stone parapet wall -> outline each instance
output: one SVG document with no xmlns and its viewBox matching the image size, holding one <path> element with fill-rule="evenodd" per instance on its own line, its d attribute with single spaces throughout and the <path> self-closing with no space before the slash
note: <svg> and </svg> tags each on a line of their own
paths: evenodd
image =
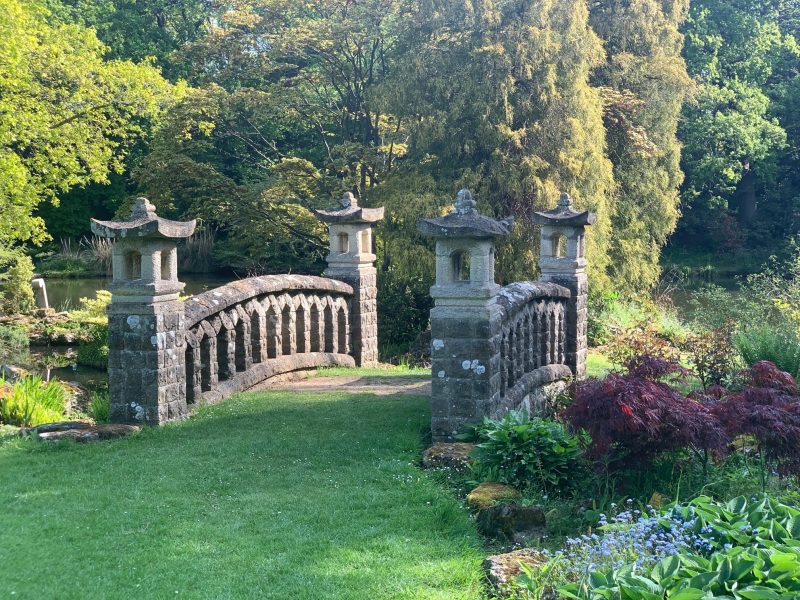
<svg viewBox="0 0 800 600">
<path fill-rule="evenodd" d="M 340 281 L 312 276 L 278 275 L 240 280 L 189 299 L 186 304 L 186 398 L 188 406 L 217 401 L 233 393 L 247 389 L 271 376 L 295 370 L 327 366 L 355 366 L 356 360 L 352 355 L 353 345 L 352 310 L 357 303 L 353 296 L 353 287 Z"/>
</svg>

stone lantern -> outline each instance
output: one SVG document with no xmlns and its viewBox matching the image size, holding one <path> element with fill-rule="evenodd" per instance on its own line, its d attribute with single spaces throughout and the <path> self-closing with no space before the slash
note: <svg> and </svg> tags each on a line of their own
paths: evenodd
<svg viewBox="0 0 800 600">
<path fill-rule="evenodd" d="M 450 439 L 467 423 L 476 421 L 489 413 L 491 404 L 497 400 L 500 388 L 499 341 L 502 323 L 497 298 L 500 287 L 494 280 L 495 238 L 509 234 L 514 219 L 496 220 L 478 213 L 475 202 L 467 189 L 458 193 L 453 212 L 445 217 L 419 220 L 418 225 L 419 232 L 436 240 L 436 283 L 430 290 L 436 306 L 431 311 L 432 360 L 433 383 L 432 388 L 432 432 L 434 441 Z"/>
<path fill-rule="evenodd" d="M 540 264 L 541 280 L 558 284 L 570 289 L 572 295 L 567 305 L 566 324 L 566 342 L 565 354 L 566 364 L 571 368 L 576 379 L 583 379 L 586 373 L 588 280 L 586 274 L 585 241 L 586 227 L 592 225 L 596 219 L 595 213 L 574 210 L 571 197 L 566 193 L 561 195 L 555 210 L 534 213 L 533 218 L 534 223 L 541 225 Z"/>
<path fill-rule="evenodd" d="M 177 240 L 189 237 L 194 231 L 196 222 L 179 222 L 157 217 L 154 206 L 144 198 L 137 198 L 128 220 L 99 221 L 92 218 L 91 229 L 97 236 L 115 239 L 112 254 L 113 279 L 109 287 L 113 300 L 109 308 L 109 375 L 110 419 L 117 422 L 141 422 L 156 425 L 186 416 L 185 347 L 184 306 L 178 298 L 184 286 L 177 278 Z"/>
<path fill-rule="evenodd" d="M 328 226 L 330 245 L 329 253 L 326 258 L 328 266 L 323 275 L 327 277 L 345 282 L 354 288 L 354 299 L 350 312 L 352 352 L 358 366 L 374 366 L 378 361 L 377 330 L 377 288 L 375 263 L 376 257 L 372 250 L 373 244 L 373 225 L 384 218 L 384 208 L 361 208 L 352 193 L 346 192 L 339 202 L 339 208 L 332 210 L 315 210 L 317 217 Z"/>
</svg>

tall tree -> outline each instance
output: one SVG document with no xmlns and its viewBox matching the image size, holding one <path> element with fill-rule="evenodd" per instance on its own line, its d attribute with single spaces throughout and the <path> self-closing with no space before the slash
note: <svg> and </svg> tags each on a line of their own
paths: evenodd
<svg viewBox="0 0 800 600">
<path fill-rule="evenodd" d="M 356 3 L 344 1 L 249 0 L 226 12 L 202 40 L 185 46 L 180 54 L 197 69 L 189 79 L 198 89 L 173 111 L 137 177 L 156 202 L 175 205 L 176 211 L 213 218 L 235 234 L 228 239 L 232 252 L 240 254 L 239 265 L 276 270 L 286 266 L 281 254 L 298 267 L 318 260 L 323 249 L 320 231 L 310 209 L 349 189 L 364 201 L 401 150 L 391 142 L 397 131 L 392 116 L 381 113 L 372 91 L 389 76 L 393 66 L 398 32 L 402 30 L 406 0 L 372 0 Z M 171 176 L 180 170 L 179 182 Z M 287 254 L 277 251 L 282 248 L 293 250 Z"/>
<path fill-rule="evenodd" d="M 647 290 L 656 283 L 660 272 L 659 261 L 661 250 L 675 228 L 679 214 L 679 188 L 683 179 L 680 163 L 681 148 L 676 134 L 683 103 L 693 88 L 682 57 L 683 37 L 678 28 L 685 16 L 688 0 L 600 0 L 592 4 L 590 21 L 594 30 L 604 41 L 607 62 L 594 72 L 593 80 L 603 92 L 609 156 L 613 163 L 617 202 L 612 222 L 614 234 L 610 240 L 611 274 L 617 286 L 623 291 Z"/>
<path fill-rule="evenodd" d="M 0 0 L 0 123 L 0 247 L 22 242 L 42 242 L 47 234 L 42 219 L 34 216 L 35 208 L 43 202 L 57 202 L 58 194 L 91 181 L 106 181 L 110 173 L 121 169 L 126 152 L 139 137 L 147 120 L 156 116 L 180 89 L 173 89 L 152 66 L 104 60 L 105 49 L 93 32 L 78 25 L 48 23 L 49 12 L 36 0 Z"/>
<path fill-rule="evenodd" d="M 610 201 L 613 184 L 611 164 L 606 157 L 601 96 L 589 83 L 590 71 L 604 61 L 600 41 L 589 27 L 586 3 L 572 0 L 465 0 L 461 2 L 428 0 L 421 2 L 399 76 L 385 94 L 398 118 L 409 125 L 409 146 L 403 180 L 412 193 L 436 198 L 441 206 L 450 203 L 457 187 L 470 186 L 484 209 L 499 216 L 511 214 L 519 218 L 515 235 L 499 249 L 498 276 L 506 281 L 535 275 L 538 240 L 530 219 L 532 211 L 552 207 L 561 192 L 569 192 L 579 206 L 596 210 L 600 220 L 592 230 L 589 246 L 592 283 L 605 285 L 613 206 Z M 415 219 L 406 206 L 408 192 L 393 198 L 384 190 L 390 212 L 406 216 L 408 225 Z M 418 205 L 412 205 L 412 211 L 419 215 Z"/>
<path fill-rule="evenodd" d="M 688 218 L 681 226 L 686 237 L 698 242 L 710 232 L 709 238 L 722 248 L 741 238 L 740 227 L 750 228 L 757 215 L 758 200 L 775 200 L 776 167 L 786 143 L 786 131 L 777 118 L 773 103 L 775 87 L 780 82 L 795 76 L 786 65 L 796 64 L 800 55 L 794 37 L 780 31 L 778 1 L 724 0 L 695 0 L 692 4 L 686 26 L 686 59 L 689 70 L 700 86 L 696 101 L 686 107 L 681 135 L 685 145 L 684 164 L 686 179 L 683 195 Z M 730 216 L 738 217 L 739 226 Z"/>
</svg>

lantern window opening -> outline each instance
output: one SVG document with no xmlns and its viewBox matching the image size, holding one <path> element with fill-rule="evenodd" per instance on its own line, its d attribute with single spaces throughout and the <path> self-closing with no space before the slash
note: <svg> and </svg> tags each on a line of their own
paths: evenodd
<svg viewBox="0 0 800 600">
<path fill-rule="evenodd" d="M 349 252 L 349 237 L 348 233 L 338 233 L 338 245 L 340 253 L 344 254 Z"/>
</svg>

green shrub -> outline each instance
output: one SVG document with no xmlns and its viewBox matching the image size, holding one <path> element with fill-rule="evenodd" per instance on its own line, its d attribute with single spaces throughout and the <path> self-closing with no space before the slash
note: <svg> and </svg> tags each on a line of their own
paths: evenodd
<svg viewBox="0 0 800 600">
<path fill-rule="evenodd" d="M 31 311 L 35 306 L 34 294 L 30 283 L 34 275 L 33 263 L 30 258 L 18 250 L 0 247 L 0 313 L 9 314 L 23 313 Z"/>
<path fill-rule="evenodd" d="M 11 384 L 0 378 L 0 423 L 23 427 L 28 427 L 50 422 L 61 420 L 64 416 L 66 401 L 66 392 L 58 381 L 43 382 L 39 376 L 25 376 Z"/>
<path fill-rule="evenodd" d="M 0 361 L 18 362 L 16 359 L 25 353 L 29 344 L 29 340 L 25 330 L 14 326 L 0 325 Z"/>
<path fill-rule="evenodd" d="M 109 421 L 110 409 L 110 401 L 108 392 L 92 392 L 89 405 L 89 416 L 97 422 L 100 423 L 105 423 Z"/>
<path fill-rule="evenodd" d="M 79 345 L 77 355 L 77 363 L 83 365 L 101 369 L 106 369 L 108 365 L 108 347 L 107 343 L 108 333 L 108 329 L 107 325 L 91 325 L 85 340 Z"/>
<path fill-rule="evenodd" d="M 771 325 L 753 326 L 737 333 L 734 337 L 734 343 L 744 362 L 748 365 L 752 365 L 760 361 L 768 361 L 774 363 L 780 370 L 785 371 L 797 378 L 800 373 L 800 337 L 792 325 L 788 324 L 782 327 Z"/>
<path fill-rule="evenodd" d="M 89 324 L 102 325 L 107 324 L 107 308 L 111 301 L 111 293 L 106 290 L 97 290 L 95 298 L 80 298 L 78 308 L 70 312 L 70 319 L 75 322 L 82 324 Z"/>
<path fill-rule="evenodd" d="M 480 481 L 495 481 L 508 484 L 521 489 L 533 487 L 546 490 L 565 488 L 573 476 L 579 452 L 579 437 L 568 433 L 561 423 L 537 417 L 531 418 L 526 411 L 510 411 L 499 420 L 486 419 L 474 428 L 473 433 L 477 446 L 473 453 L 474 460 L 473 471 Z"/>
</svg>

